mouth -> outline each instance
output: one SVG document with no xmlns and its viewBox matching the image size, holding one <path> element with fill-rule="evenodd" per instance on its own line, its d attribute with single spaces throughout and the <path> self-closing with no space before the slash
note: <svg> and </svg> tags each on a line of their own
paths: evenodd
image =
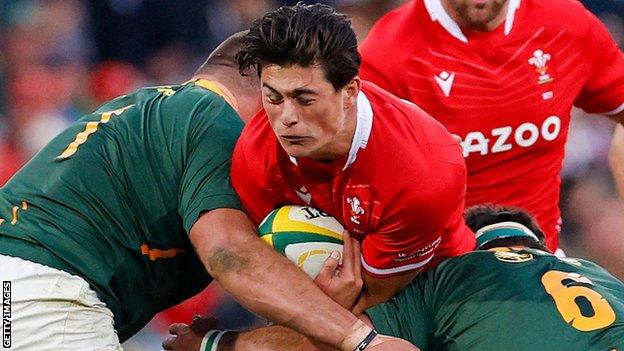
<svg viewBox="0 0 624 351">
<path fill-rule="evenodd" d="M 487 7 L 488 0 L 474 0 L 474 6 L 478 9 L 482 9 Z"/>
<path fill-rule="evenodd" d="M 299 144 L 303 142 L 309 138 L 304 136 L 286 135 L 281 135 L 280 138 L 292 144 Z"/>
</svg>

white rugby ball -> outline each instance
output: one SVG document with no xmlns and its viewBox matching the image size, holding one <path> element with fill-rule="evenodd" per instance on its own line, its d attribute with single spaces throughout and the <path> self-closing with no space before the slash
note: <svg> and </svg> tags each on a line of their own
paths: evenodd
<svg viewBox="0 0 624 351">
<path fill-rule="evenodd" d="M 263 220 L 258 229 L 258 235 L 278 252 L 285 256 L 292 262 L 314 279 L 319 273 L 327 257 L 335 250 L 342 253 L 343 249 L 342 235 L 344 228 L 335 218 L 317 209 L 307 206 L 284 206 L 274 210 Z"/>
</svg>

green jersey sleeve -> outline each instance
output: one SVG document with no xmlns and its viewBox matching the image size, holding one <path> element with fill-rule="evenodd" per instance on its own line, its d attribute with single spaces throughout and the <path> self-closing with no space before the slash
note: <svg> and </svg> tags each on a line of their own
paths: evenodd
<svg viewBox="0 0 624 351">
<path fill-rule="evenodd" d="M 376 329 L 382 334 L 395 336 L 409 341 L 420 348 L 424 350 L 428 348 L 427 336 L 428 334 L 428 323 L 427 319 L 430 313 L 428 313 L 424 298 L 423 283 L 422 277 L 418 276 L 409 285 L 393 298 L 387 302 L 373 307 L 366 311 Z"/>
<path fill-rule="evenodd" d="M 179 198 L 179 213 L 182 218 L 184 228 L 188 233 L 202 212 L 218 208 L 226 208 L 243 209 L 237 196 L 231 185 L 230 179 L 231 159 L 234 146 L 243 127 L 243 123 L 233 109 L 222 99 L 211 97 L 206 97 L 207 103 L 197 105 L 189 122 L 188 134 L 183 142 L 184 158 L 181 178 Z"/>
</svg>

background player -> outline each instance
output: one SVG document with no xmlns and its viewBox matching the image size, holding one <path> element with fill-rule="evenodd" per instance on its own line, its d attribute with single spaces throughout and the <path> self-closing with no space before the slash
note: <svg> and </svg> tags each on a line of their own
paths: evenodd
<svg viewBox="0 0 624 351">
<path fill-rule="evenodd" d="M 237 56 L 242 73 L 252 66 L 260 76 L 264 109 L 249 122 L 242 134 L 233 156 L 232 183 L 256 225 L 273 209 L 284 204 L 311 205 L 337 218 L 353 236 L 362 242 L 365 289 L 354 311 L 388 300 L 408 283 L 423 266 L 433 264 L 443 258 L 460 254 L 474 247 L 474 236 L 465 225 L 462 218 L 465 186 L 465 165 L 458 145 L 442 126 L 421 110 L 358 78 L 359 57 L 355 35 L 347 18 L 325 5 L 297 5 L 270 12 L 254 22 Z"/>
<path fill-rule="evenodd" d="M 544 236 L 527 212 L 515 208 L 478 206 L 467 210 L 467 223 L 477 234 L 477 250 L 445 261 L 435 268 L 419 276 L 390 301 L 367 310 L 363 319 L 368 320 L 381 332 L 408 340 L 424 351 L 431 350 L 503 349 L 508 350 L 619 350 L 624 346 L 624 284 L 594 263 L 581 259 L 559 258 L 549 253 L 544 244 Z M 228 333 L 219 346 L 219 350 L 309 350 L 310 344 L 285 328 L 265 328 L 248 332 Z M 202 338 L 182 324 L 174 328 L 180 336 L 170 340 L 172 346 Z M 204 321 L 202 326 L 214 328 L 214 321 Z"/>
<path fill-rule="evenodd" d="M 468 170 L 466 206 L 488 202 L 524 207 L 535 216 L 546 235 L 546 242 L 551 250 L 557 249 L 561 222 L 559 209 L 560 173 L 572 105 L 578 106 L 588 112 L 605 114 L 621 123 L 624 115 L 624 61 L 622 54 L 602 23 L 576 0 L 557 0 L 546 2 L 534 0 L 414 0 L 382 17 L 359 48 L 363 58 L 361 75 L 398 96 L 416 103 L 460 138 Z M 624 153 L 614 153 L 615 158 L 624 157 Z"/>
<path fill-rule="evenodd" d="M 249 309 L 309 334 L 322 341 L 351 350 L 372 330 L 322 293 L 308 278 L 258 239 L 229 182 L 231 151 L 243 125 L 234 108 L 245 117 L 259 108 L 257 85 L 254 78 L 241 79 L 232 57 L 240 45 L 240 38 L 236 37 L 219 47 L 191 81 L 181 85 L 146 88 L 112 100 L 74 124 L 51 142 L 0 190 L 0 279 L 12 282 L 12 348 L 20 350 L 120 350 L 119 343 L 138 331 L 154 314 L 195 294 L 205 287 L 214 277 Z"/>
</svg>

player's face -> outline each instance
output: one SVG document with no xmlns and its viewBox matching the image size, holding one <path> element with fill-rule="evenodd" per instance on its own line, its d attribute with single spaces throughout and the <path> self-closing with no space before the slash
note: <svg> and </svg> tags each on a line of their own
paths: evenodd
<svg viewBox="0 0 624 351">
<path fill-rule="evenodd" d="M 465 26 L 477 29 L 485 29 L 489 23 L 494 21 L 501 16 L 507 2 L 507 0 L 444 0 L 451 9 L 454 14 L 459 18 L 459 22 Z"/>
<path fill-rule="evenodd" d="M 352 82 L 337 92 L 332 85 L 325 77 L 323 68 L 318 65 L 304 67 L 296 65 L 288 66 L 281 66 L 272 64 L 263 67 L 261 77 L 263 105 L 268 115 L 269 121 L 283 149 L 290 155 L 294 157 L 306 157 L 321 161 L 337 159 L 346 155 L 348 147 L 344 153 L 344 141 L 348 139 L 349 146 L 352 136 L 352 131 L 355 127 L 355 117 L 347 112 L 353 105 L 359 89 L 359 78 L 354 91 Z"/>
</svg>

